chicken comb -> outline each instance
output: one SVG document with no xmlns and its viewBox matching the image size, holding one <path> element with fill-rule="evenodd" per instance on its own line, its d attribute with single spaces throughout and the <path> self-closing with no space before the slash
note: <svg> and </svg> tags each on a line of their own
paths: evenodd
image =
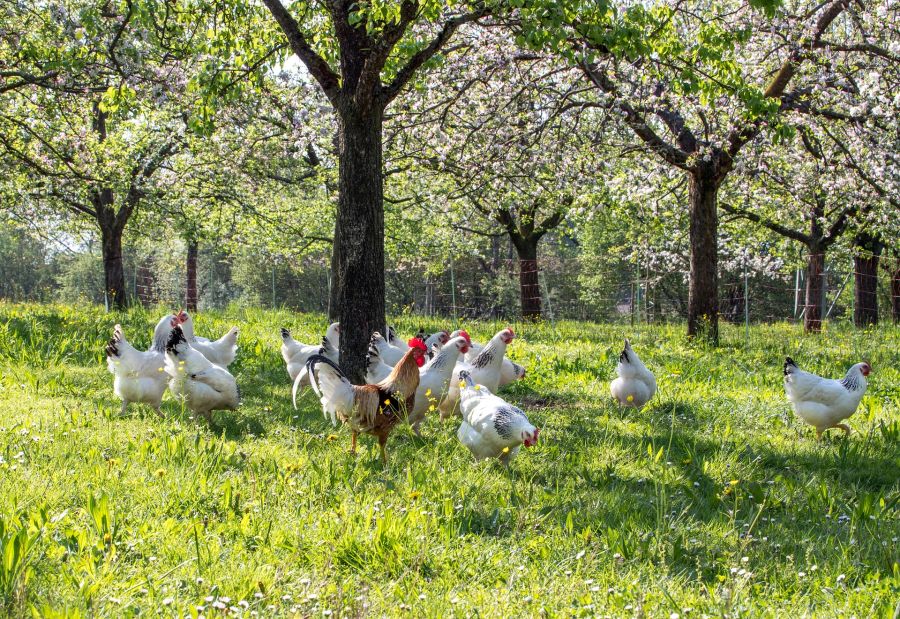
<svg viewBox="0 0 900 619">
<path fill-rule="evenodd" d="M 409 339 L 407 343 L 410 348 L 417 348 L 424 352 L 427 352 L 427 348 L 424 342 L 421 338 L 416 337 Z"/>
</svg>

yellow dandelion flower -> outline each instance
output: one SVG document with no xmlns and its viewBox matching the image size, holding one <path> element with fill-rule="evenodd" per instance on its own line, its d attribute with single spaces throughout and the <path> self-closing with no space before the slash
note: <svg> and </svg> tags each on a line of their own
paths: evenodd
<svg viewBox="0 0 900 619">
<path fill-rule="evenodd" d="M 475 390 L 478 391 L 481 389 L 481 385 L 480 384 L 476 384 L 474 387 Z"/>
<path fill-rule="evenodd" d="M 158 468 L 154 473 L 155 476 L 160 478 L 165 476 L 167 471 L 163 468 Z"/>
<path fill-rule="evenodd" d="M 732 480 L 728 483 L 732 486 L 734 486 L 738 485 L 739 481 L 737 480 Z"/>
<path fill-rule="evenodd" d="M 415 491 L 411 491 L 408 495 L 410 499 L 414 500 L 418 499 L 421 495 L 421 491 L 413 490 Z"/>
<path fill-rule="evenodd" d="M 626 399 L 629 403 L 634 401 L 634 396 L 630 394 L 629 394 Z"/>
<path fill-rule="evenodd" d="M 426 396 L 430 396 L 432 394 L 432 390 L 430 388 L 426 390 L 425 394 Z"/>
<path fill-rule="evenodd" d="M 384 402 L 385 405 L 390 405 L 390 400 L 388 399 L 387 398 Z"/>
<path fill-rule="evenodd" d="M 430 405 L 430 406 L 428 410 L 430 412 L 432 412 L 437 409 L 436 408 L 434 404 Z"/>
<path fill-rule="evenodd" d="M 460 381 L 459 386 L 460 390 L 461 389 L 465 388 L 465 383 L 464 381 Z"/>
<path fill-rule="evenodd" d="M 161 366 L 159 369 L 158 367 L 158 372 L 160 372 L 160 373 L 164 371 L 164 370 Z"/>
<path fill-rule="evenodd" d="M 508 446 L 503 448 L 502 452 L 505 454 L 510 452 L 510 448 Z"/>
<path fill-rule="evenodd" d="M 335 440 L 339 437 L 337 435 L 333 434 L 329 434 L 326 438 L 327 441 L 330 442 Z"/>
</svg>

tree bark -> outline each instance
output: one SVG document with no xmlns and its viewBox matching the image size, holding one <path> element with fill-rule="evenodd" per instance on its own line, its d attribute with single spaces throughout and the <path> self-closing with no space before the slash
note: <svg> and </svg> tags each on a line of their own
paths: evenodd
<svg viewBox="0 0 900 619">
<path fill-rule="evenodd" d="M 856 254 L 854 258 L 854 276 L 855 280 L 854 299 L 854 323 L 858 328 L 878 324 L 878 300 L 877 296 L 878 270 L 879 261 L 883 246 L 879 239 L 865 232 L 861 232 L 855 237 Z"/>
<path fill-rule="evenodd" d="M 540 321 L 542 314 L 542 301 L 539 284 L 538 273 L 537 248 L 538 240 L 525 238 L 514 243 L 517 251 L 519 266 L 520 292 L 522 319 L 528 321 Z"/>
<path fill-rule="evenodd" d="M 714 344 L 718 344 L 718 320 L 719 302 L 718 298 L 717 243 L 717 197 L 719 182 L 712 170 L 702 167 L 689 173 L 690 227 L 690 276 L 688 302 L 688 337 L 700 336 Z"/>
<path fill-rule="evenodd" d="M 102 257 L 104 269 L 105 291 L 110 308 L 119 309 L 126 309 L 128 302 L 126 288 L 122 247 L 123 230 L 117 226 L 104 226 L 101 229 Z"/>
<path fill-rule="evenodd" d="M 823 297 L 824 293 L 824 279 L 825 249 L 817 244 L 810 244 L 809 249 L 805 295 L 804 330 L 809 333 L 817 333 L 821 331 L 824 309 Z"/>
<path fill-rule="evenodd" d="M 365 382 L 365 359 L 371 333 L 376 330 L 385 331 L 384 230 L 382 148 L 382 110 L 377 105 L 361 113 L 356 105 L 348 102 L 339 112 L 340 143 L 339 148 L 339 200 L 335 241 L 334 246 L 339 267 L 338 314 L 341 325 L 340 336 L 340 362 L 342 369 L 353 383 L 361 384 Z"/>
<path fill-rule="evenodd" d="M 185 307 L 188 311 L 193 312 L 197 310 L 198 300 L 197 277 L 198 243 L 192 239 L 187 245 L 186 274 Z"/>
<path fill-rule="evenodd" d="M 339 246 L 338 240 L 339 236 L 339 230 L 338 223 L 336 218 L 333 237 L 332 252 L 330 264 L 330 275 L 331 281 L 329 293 L 328 318 L 330 322 L 338 321 L 340 312 L 339 309 L 340 304 L 339 293 L 341 288 L 340 281 L 340 269 Z"/>
</svg>

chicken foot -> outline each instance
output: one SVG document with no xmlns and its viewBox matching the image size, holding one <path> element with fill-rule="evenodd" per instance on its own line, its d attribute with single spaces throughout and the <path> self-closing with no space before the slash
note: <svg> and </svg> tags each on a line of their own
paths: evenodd
<svg viewBox="0 0 900 619">
<path fill-rule="evenodd" d="M 834 425 L 827 428 L 821 429 L 817 429 L 817 440 L 821 440 L 824 432 L 830 429 L 841 429 L 844 433 L 847 438 L 851 432 L 851 428 L 847 424 L 839 423 Z"/>
</svg>

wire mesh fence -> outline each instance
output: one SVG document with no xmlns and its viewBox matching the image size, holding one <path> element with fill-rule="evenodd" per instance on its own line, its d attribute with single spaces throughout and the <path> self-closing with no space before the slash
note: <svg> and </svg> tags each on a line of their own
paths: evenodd
<svg viewBox="0 0 900 619">
<path fill-rule="evenodd" d="M 454 257 L 441 266 L 397 260 L 386 265 L 386 308 L 389 315 L 406 313 L 462 319 L 509 320 L 535 316 L 545 320 L 590 320 L 604 322 L 647 323 L 683 320 L 687 316 L 689 274 L 680 268 L 654 269 L 623 263 L 613 266 L 592 262 L 589 258 L 550 256 L 533 261 L 475 255 Z M 130 251 L 125 253 L 126 292 L 131 300 L 147 305 L 190 306 L 194 299 L 201 310 L 241 307 L 281 307 L 303 312 L 327 312 L 330 307 L 330 256 L 324 253 L 291 260 L 270 256 L 228 253 L 213 246 L 202 246 L 195 252 L 193 268 L 185 247 L 153 252 Z M 859 325 L 900 319 L 900 259 L 894 256 L 849 258 L 812 254 L 797 265 L 763 271 L 740 266 L 720 270 L 718 309 L 722 320 L 734 323 L 793 321 L 815 330 L 826 320 L 847 319 Z M 95 255 L 89 260 L 79 258 L 69 264 L 55 298 L 68 301 L 106 302 L 101 262 Z M 6 287 L 0 296 L 13 299 L 23 295 L 5 293 Z M 44 291 L 35 300 L 49 300 Z"/>
<path fill-rule="evenodd" d="M 548 320 L 585 320 L 653 323 L 686 319 L 689 273 L 680 270 L 660 271 L 627 268 L 602 270 L 580 258 L 549 258 L 538 261 L 498 260 L 486 265 L 474 260 L 452 260 L 441 271 L 406 263 L 389 264 L 386 274 L 388 314 L 408 313 L 464 319 L 511 320 L 527 315 Z M 821 266 L 821 272 L 810 275 L 810 268 L 794 267 L 763 273 L 746 270 L 719 274 L 719 318 L 734 323 L 794 321 L 818 328 L 823 320 L 850 319 L 861 325 L 884 320 L 897 320 L 900 301 L 897 260 L 883 260 L 880 267 L 859 269 L 859 261 L 806 261 Z M 299 311 L 328 311 L 330 295 L 330 272 L 328 256 L 308 259 L 301 266 L 274 262 L 247 274 L 247 269 L 211 251 L 200 252 L 198 272 L 198 296 L 200 308 L 222 308 L 231 304 L 289 308 Z M 184 304 L 184 284 L 140 274 L 135 276 L 136 296 L 146 303 Z M 153 279 L 154 296 L 141 297 L 142 283 Z"/>
</svg>

